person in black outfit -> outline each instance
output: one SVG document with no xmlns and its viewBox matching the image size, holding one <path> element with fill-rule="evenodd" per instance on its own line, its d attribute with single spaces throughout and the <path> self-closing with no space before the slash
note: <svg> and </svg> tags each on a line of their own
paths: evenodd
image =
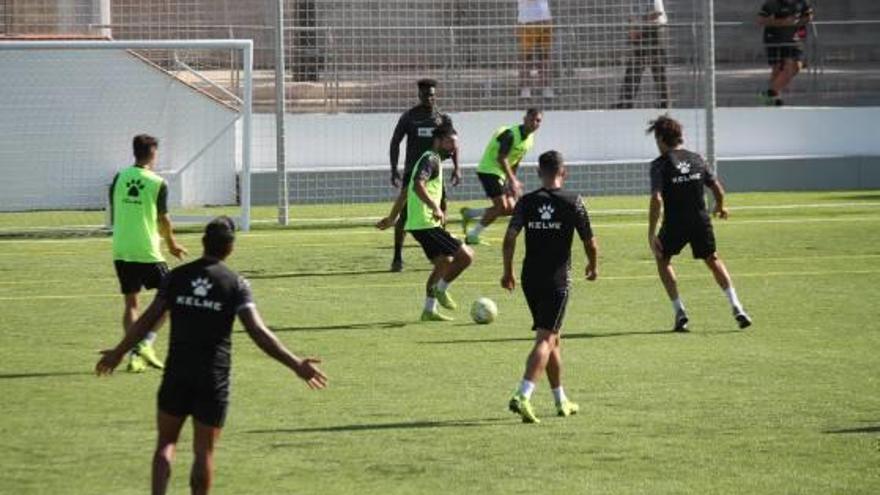
<svg viewBox="0 0 880 495">
<path fill-rule="evenodd" d="M 646 68 L 650 68 L 656 88 L 657 108 L 669 108 L 669 87 L 666 72 L 667 57 L 663 42 L 667 21 L 667 16 L 662 1 L 652 0 L 640 0 L 631 7 L 635 10 L 630 20 L 631 26 L 629 32 L 630 49 L 626 63 L 626 70 L 619 100 L 615 108 L 631 109 L 634 105 L 633 101 L 641 83 L 642 75 Z"/>
<path fill-rule="evenodd" d="M 771 67 L 771 74 L 768 90 L 759 94 L 762 103 L 769 106 L 783 106 L 782 93 L 804 66 L 803 42 L 807 34 L 807 25 L 813 20 L 814 10 L 807 0 L 768 0 L 763 5 L 758 16 L 758 23 L 764 27 L 763 37 L 767 52 L 768 62 Z"/>
<path fill-rule="evenodd" d="M 97 375 L 110 374 L 118 366 L 124 355 L 150 331 L 155 330 L 168 312 L 171 320 L 170 341 L 163 379 L 158 392 L 158 441 L 152 464 L 152 494 L 165 494 L 170 476 L 170 465 L 174 456 L 180 431 L 187 417 L 192 415 L 194 431 L 194 460 L 190 481 L 193 493 L 209 493 L 213 475 L 213 452 L 225 420 L 228 405 L 232 324 L 237 315 L 249 335 L 264 352 L 289 368 L 311 388 L 320 389 L 326 385 L 328 379 L 316 365 L 320 360 L 311 357 L 300 358 L 291 353 L 264 324 L 256 308 L 248 282 L 226 266 L 223 261 L 232 253 L 235 225 L 229 217 L 218 217 L 207 225 L 203 238 L 204 254 L 202 258 L 174 269 L 166 276 L 153 302 L 115 348 L 104 350 L 96 368 Z"/>
<path fill-rule="evenodd" d="M 504 270 L 500 285 L 511 292 L 517 283 L 513 271 L 513 261 L 517 238 L 521 230 L 525 229 L 525 256 L 522 267 L 522 288 L 533 319 L 532 329 L 536 332 L 534 346 L 529 356 L 520 386 L 509 402 L 510 410 L 520 415 L 525 423 L 539 423 L 533 411 L 530 400 L 536 382 L 545 368 L 553 392 L 558 415 L 567 416 L 578 413 L 579 405 L 567 399 L 562 387 L 562 367 L 560 333 L 570 292 L 571 245 L 574 231 L 578 233 L 588 259 L 585 274 L 586 279 L 592 281 L 598 277 L 598 250 L 587 212 L 581 197 L 562 189 L 566 172 L 561 154 L 556 151 L 548 151 L 539 156 L 539 173 L 542 183 L 541 188 L 522 197 L 516 206 L 503 242 L 503 256 Z"/>
<path fill-rule="evenodd" d="M 406 188 L 416 161 L 433 146 L 433 131 L 440 126 L 452 127 L 452 120 L 448 115 L 439 111 L 435 106 L 437 81 L 430 79 L 422 79 L 417 82 L 420 103 L 402 114 L 394 130 L 390 144 L 391 184 L 400 190 L 399 195 L 405 200 L 407 194 Z M 391 268 L 391 272 L 399 272 L 403 269 L 402 250 L 405 234 L 404 226 L 406 222 L 407 211 L 405 207 L 394 229 L 394 252 Z M 458 160 L 458 152 L 452 154 L 453 167 L 451 181 L 454 186 L 460 185 L 461 177 Z M 406 137 L 406 149 L 403 178 L 399 173 L 398 168 L 400 142 Z M 446 196 L 445 189 L 441 203 L 442 210 L 446 212 Z"/>
<path fill-rule="evenodd" d="M 650 166 L 651 196 L 649 210 L 648 243 L 655 257 L 660 278 L 672 303 L 675 316 L 674 331 L 686 332 L 689 320 L 678 292 L 675 273 L 671 265 L 671 258 L 681 252 L 685 245 L 690 244 L 694 258 L 703 260 L 730 302 L 734 317 L 742 330 L 752 323 L 739 300 L 725 265 L 716 252 L 714 232 L 704 197 L 704 186 L 711 190 L 715 199 L 714 214 L 722 219 L 729 217 L 724 204 L 725 195 L 722 185 L 708 168 L 700 155 L 683 148 L 683 137 L 681 124 L 666 115 L 649 122 L 648 134 L 653 133 L 660 155 Z M 662 209 L 663 220 L 659 235 L 655 233 Z"/>
</svg>

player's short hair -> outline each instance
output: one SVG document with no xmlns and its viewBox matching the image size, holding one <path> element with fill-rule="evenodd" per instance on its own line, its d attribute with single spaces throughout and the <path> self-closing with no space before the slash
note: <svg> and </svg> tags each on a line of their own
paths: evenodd
<svg viewBox="0 0 880 495">
<path fill-rule="evenodd" d="M 457 135 L 457 132 L 452 125 L 441 125 L 433 130 L 432 135 L 433 139 L 445 139 L 445 138 Z"/>
<path fill-rule="evenodd" d="M 540 109 L 536 107 L 531 107 L 526 110 L 526 116 L 530 117 L 534 117 L 534 116 L 543 114 L 543 110 Z"/>
<path fill-rule="evenodd" d="M 555 150 L 550 150 L 541 154 L 538 161 L 539 167 L 539 171 L 542 176 L 548 176 L 552 177 L 557 175 L 562 167 L 564 162 L 562 154 Z"/>
<path fill-rule="evenodd" d="M 206 225 L 205 231 L 202 240 L 205 254 L 217 257 L 223 257 L 229 254 L 229 251 L 235 239 L 235 223 L 230 217 L 223 215 L 215 218 Z"/>
<path fill-rule="evenodd" d="M 655 137 L 659 139 L 668 146 L 672 147 L 677 146 L 683 143 L 683 134 L 682 125 L 676 120 L 666 115 L 662 115 L 656 119 L 649 121 L 649 126 L 645 133 L 649 134 L 653 133 Z"/>
<path fill-rule="evenodd" d="M 137 161 L 141 161 L 149 159 L 152 153 L 152 148 L 158 148 L 158 139 L 152 136 L 145 134 L 138 134 L 133 139 L 133 153 Z"/>
<path fill-rule="evenodd" d="M 438 86 L 437 80 L 428 78 L 424 78 L 417 81 L 417 85 L 420 91 L 429 89 L 430 88 L 434 88 Z"/>
</svg>

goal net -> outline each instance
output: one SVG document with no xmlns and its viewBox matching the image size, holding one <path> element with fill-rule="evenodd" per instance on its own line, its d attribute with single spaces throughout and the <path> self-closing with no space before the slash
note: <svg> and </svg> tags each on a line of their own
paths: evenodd
<svg viewBox="0 0 880 495">
<path fill-rule="evenodd" d="M 167 181 L 169 208 L 174 222 L 198 221 L 221 212 L 237 217 L 247 229 L 250 211 L 251 41 L 229 40 L 192 41 L 0 40 L 0 85 L 4 93 L 0 123 L 0 161 L 3 173 L 0 189 L 0 235 L 41 232 L 88 232 L 107 227 L 108 188 L 117 171 L 133 163 L 131 138 L 138 134 L 147 133 L 160 139 L 156 172 Z"/>
</svg>

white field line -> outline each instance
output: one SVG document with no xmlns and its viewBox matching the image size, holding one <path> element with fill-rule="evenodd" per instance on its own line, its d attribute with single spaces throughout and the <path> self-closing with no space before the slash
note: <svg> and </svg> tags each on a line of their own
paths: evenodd
<svg viewBox="0 0 880 495">
<path fill-rule="evenodd" d="M 740 273 L 734 274 L 738 278 L 785 277 L 859 275 L 869 275 L 880 274 L 880 270 L 847 270 L 843 271 L 779 271 L 759 273 Z M 280 287 L 274 287 L 273 291 L 291 291 L 298 290 L 321 291 L 356 290 L 386 288 L 419 287 L 425 285 L 420 280 L 406 283 L 382 284 L 335 285 L 327 286 L 302 286 L 294 288 Z M 94 293 L 90 294 L 27 295 L 17 296 L 0 296 L 0 301 L 55 300 L 62 300 L 96 298 L 120 298 L 120 293 Z M 657 274 L 649 275 L 607 276 L 600 277 L 600 281 L 618 281 L 651 280 L 657 279 Z M 455 285 L 459 286 L 493 286 L 499 283 L 494 281 L 482 281 L 460 282 Z M 698 279 L 707 278 L 706 274 L 699 275 L 680 275 L 678 279 Z M 578 278 L 572 278 L 575 283 L 588 283 Z"/>
</svg>

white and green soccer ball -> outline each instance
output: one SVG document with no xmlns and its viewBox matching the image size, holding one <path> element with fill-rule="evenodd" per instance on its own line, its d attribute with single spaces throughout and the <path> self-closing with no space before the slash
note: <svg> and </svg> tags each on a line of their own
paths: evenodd
<svg viewBox="0 0 880 495">
<path fill-rule="evenodd" d="M 472 305 L 470 312 L 471 317 L 476 324 L 488 324 L 493 322 L 497 316 L 498 312 L 496 303 L 490 299 L 485 297 L 478 298 Z"/>
</svg>

